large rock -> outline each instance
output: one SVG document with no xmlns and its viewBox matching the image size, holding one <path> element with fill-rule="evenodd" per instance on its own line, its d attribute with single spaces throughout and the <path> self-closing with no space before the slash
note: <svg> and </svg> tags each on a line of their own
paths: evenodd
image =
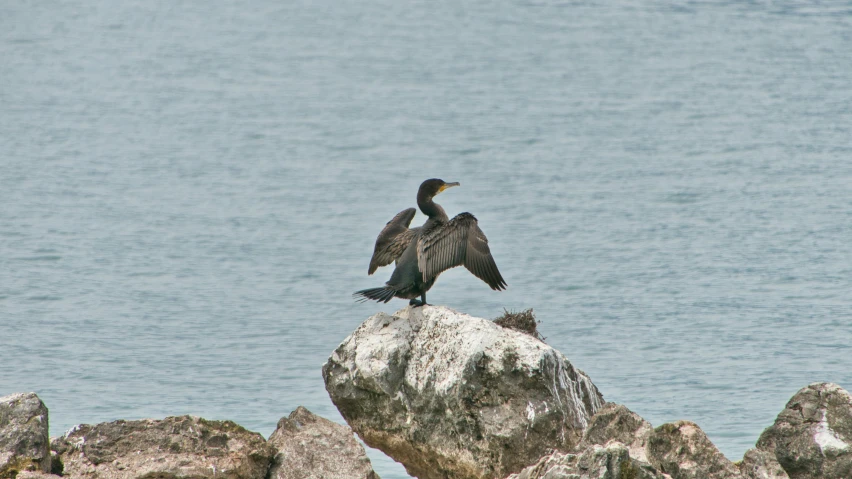
<svg viewBox="0 0 852 479">
<path fill-rule="evenodd" d="M 73 477 L 86 477 L 90 479 L 181 478 L 264 479 L 275 454 L 275 449 L 259 434 L 249 431 L 230 421 L 211 421 L 191 416 L 178 416 L 157 420 L 117 421 L 92 425 L 80 425 L 68 432 L 64 437 L 56 439 L 53 448 L 59 454 L 64 466 L 64 474 Z"/>
<path fill-rule="evenodd" d="M 648 462 L 646 450 L 648 439 L 653 431 L 652 425 L 647 421 L 624 406 L 612 403 L 608 403 L 592 417 L 588 427 L 584 433 L 580 448 L 586 448 L 592 445 L 605 445 L 611 441 L 617 441 L 627 446 L 631 457 L 639 461 Z"/>
<path fill-rule="evenodd" d="M 838 385 L 831 383 L 814 383 L 798 391 L 790 400 L 783 411 L 778 415 L 774 424 L 763 432 L 757 443 L 757 449 L 773 454 L 790 479 L 808 479 L 812 478 L 835 479 L 852 479 L 852 396 Z"/>
<path fill-rule="evenodd" d="M 34 471 L 49 472 L 51 467 L 49 445 L 48 410 L 44 404 L 35 393 L 17 393 L 0 398 L 0 479 L 15 477 L 20 471 Z"/>
<path fill-rule="evenodd" d="M 648 438 L 647 451 L 649 462 L 658 470 L 668 474 L 674 479 L 738 479 L 742 478 L 738 468 L 723 455 L 696 424 L 688 421 L 676 421 L 678 422 L 664 424 L 656 428 Z"/>
<path fill-rule="evenodd" d="M 537 464 L 526 469 L 510 479 L 708 479 L 743 479 L 741 473 L 709 440 L 696 424 L 684 421 L 663 425 L 655 429 L 645 420 L 622 405 L 608 403 L 592 417 L 578 447 L 570 454 L 554 453 L 540 459 Z"/>
<path fill-rule="evenodd" d="M 332 479 L 380 479 L 374 471 L 362 445 L 355 438 L 351 429 L 313 414 L 305 408 L 300 406 L 287 417 L 280 420 L 277 427 L 268 440 L 278 451 L 268 476 L 269 479 L 309 479 L 313 478 Z"/>
<path fill-rule="evenodd" d="M 330 397 L 349 424 L 369 446 L 378 448 L 404 465 L 409 473 L 422 479 L 452 477 L 456 479 L 503 477 L 537 461 L 547 450 L 568 451 L 577 444 L 592 415 L 604 404 L 601 394 L 584 373 L 574 368 L 562 354 L 540 341 L 520 332 L 502 328 L 490 321 L 458 313 L 445 307 L 426 306 L 418 308 L 405 308 L 392 316 L 380 313 L 368 319 L 336 349 L 322 369 Z"/>
<path fill-rule="evenodd" d="M 743 459 L 738 465 L 741 472 L 747 479 L 788 479 L 790 478 L 778 462 L 774 454 L 769 452 L 756 449 L 750 449 L 745 454 Z"/>
</svg>

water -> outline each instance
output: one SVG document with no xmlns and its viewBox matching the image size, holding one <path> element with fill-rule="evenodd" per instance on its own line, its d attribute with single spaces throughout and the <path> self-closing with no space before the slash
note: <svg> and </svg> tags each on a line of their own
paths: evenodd
<svg viewBox="0 0 852 479">
<path fill-rule="evenodd" d="M 0 7 L 0 369 L 0 394 L 35 390 L 50 408 L 51 434 L 58 435 L 74 424 L 184 414 L 235 421 L 266 436 L 297 405 L 342 422 L 324 390 L 319 367 L 338 344 L 368 315 L 404 306 L 354 303 L 350 292 L 384 283 L 391 269 L 366 276 L 374 236 L 395 213 L 413 205 L 416 187 L 429 176 L 462 183 L 437 198 L 451 216 L 464 210 L 476 213 L 510 289 L 497 294 L 462 269 L 442 275 L 428 300 L 491 319 L 506 309 L 534 307 L 547 340 L 589 374 L 608 400 L 625 404 L 656 425 L 683 418 L 697 422 L 728 457 L 737 461 L 797 390 L 813 381 L 833 381 L 852 389 L 852 193 L 852 62 L 852 5 L 848 2 L 360 2 L 8 2 Z M 371 450 L 374 466 L 384 479 L 406 477 L 401 467 Z"/>
</svg>

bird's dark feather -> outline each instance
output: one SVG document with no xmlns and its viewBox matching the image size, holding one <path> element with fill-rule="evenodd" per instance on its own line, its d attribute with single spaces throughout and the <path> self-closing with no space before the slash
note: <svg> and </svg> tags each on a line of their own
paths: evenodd
<svg viewBox="0 0 852 479">
<path fill-rule="evenodd" d="M 501 290 L 508 286 L 502 277 L 490 252 L 487 238 L 478 226 L 476 218 L 471 213 L 461 213 L 448 222 L 437 224 L 422 233 L 419 239 L 417 253 L 419 267 L 422 272 L 424 281 L 431 280 L 447 269 L 462 265 L 477 277 L 484 281 L 494 290 Z"/>
<path fill-rule="evenodd" d="M 415 229 L 408 229 L 411 222 L 416 213 L 416 208 L 409 208 L 399 213 L 391 220 L 386 225 L 380 233 L 376 241 L 374 251 L 368 270 L 368 274 L 372 275 L 379 267 L 387 265 L 397 260 L 402 254 L 415 235 Z"/>
</svg>

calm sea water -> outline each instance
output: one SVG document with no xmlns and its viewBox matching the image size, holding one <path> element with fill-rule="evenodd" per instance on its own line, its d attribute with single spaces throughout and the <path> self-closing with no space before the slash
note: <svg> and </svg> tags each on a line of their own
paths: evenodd
<svg viewBox="0 0 852 479">
<path fill-rule="evenodd" d="M 469 210 L 478 216 L 509 289 L 497 294 L 462 269 L 443 274 L 428 301 L 489 319 L 508 309 L 535 308 L 547 341 L 589 374 L 608 400 L 623 403 L 655 424 L 684 418 L 697 422 L 728 457 L 737 461 L 797 390 L 813 381 L 833 381 L 852 389 L 852 2 L 501 2 L 289 1 L 179 2 L 126 0 L 114 2 L 5 2 L 0 8 L 0 393 L 35 390 L 50 408 L 51 435 L 59 435 L 74 424 L 182 414 L 232 420 L 268 436 L 279 418 L 299 405 L 341 422 L 324 389 L 319 367 L 338 344 L 368 315 L 405 306 L 354 303 L 351 292 L 383 284 L 391 270 L 365 275 L 375 235 L 394 214 L 413 205 L 418 183 L 433 176 L 462 184 L 437 198 L 450 215 Z M 401 467 L 371 450 L 376 470 L 386 479 L 406 477 Z"/>
</svg>

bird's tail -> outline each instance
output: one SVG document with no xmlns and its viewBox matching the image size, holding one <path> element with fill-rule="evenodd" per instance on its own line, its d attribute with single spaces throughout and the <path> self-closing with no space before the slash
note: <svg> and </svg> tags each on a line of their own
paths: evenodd
<svg viewBox="0 0 852 479">
<path fill-rule="evenodd" d="M 385 287 L 374 288 L 357 291 L 352 295 L 356 297 L 360 296 L 359 301 L 363 302 L 369 299 L 377 301 L 387 303 L 394 297 L 396 291 L 388 286 L 383 286 Z"/>
</svg>

